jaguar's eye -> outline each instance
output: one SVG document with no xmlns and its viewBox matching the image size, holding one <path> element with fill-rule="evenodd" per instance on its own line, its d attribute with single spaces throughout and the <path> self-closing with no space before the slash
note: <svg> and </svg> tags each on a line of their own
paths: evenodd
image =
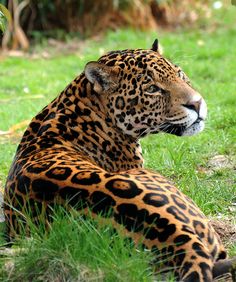
<svg viewBox="0 0 236 282">
<path fill-rule="evenodd" d="M 163 90 L 161 88 L 155 85 L 152 85 L 150 86 L 145 90 L 149 93 L 161 92 Z"/>
</svg>

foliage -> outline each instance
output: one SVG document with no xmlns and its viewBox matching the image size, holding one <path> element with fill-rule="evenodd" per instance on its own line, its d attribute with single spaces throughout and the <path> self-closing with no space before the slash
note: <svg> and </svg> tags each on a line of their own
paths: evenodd
<svg viewBox="0 0 236 282">
<path fill-rule="evenodd" d="M 210 8 L 212 0 L 205 1 L 201 0 L 196 1 L 192 0 L 185 0 L 181 1 L 173 0 L 115 0 L 108 1 L 98 0 L 73 0 L 65 2 L 61 0 L 53 1 L 42 0 L 42 1 L 29 0 L 29 4 L 22 12 L 19 24 L 27 35 L 34 37 L 35 32 L 41 31 L 42 32 L 61 30 L 65 32 L 76 32 L 80 38 L 86 38 L 92 35 L 103 32 L 108 29 L 115 30 L 122 27 L 131 27 L 137 29 L 146 30 L 155 29 L 159 26 L 170 27 L 191 26 L 196 22 L 203 21 L 211 15 Z M 55 38 L 53 31 L 49 34 Z M 0 0 L 0 3 L 7 3 L 3 0 Z M 12 2 L 8 1 L 9 8 L 10 7 Z M 20 4 L 25 1 L 21 1 L 16 2 Z"/>
<path fill-rule="evenodd" d="M 1 4 L 0 5 L 0 29 L 3 33 L 6 29 L 7 21 L 10 22 L 11 18 L 11 16 L 7 8 L 5 7 Z"/>
</svg>

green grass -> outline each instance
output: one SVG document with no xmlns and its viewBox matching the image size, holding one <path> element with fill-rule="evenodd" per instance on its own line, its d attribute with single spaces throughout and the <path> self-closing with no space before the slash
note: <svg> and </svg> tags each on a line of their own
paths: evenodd
<svg viewBox="0 0 236 282">
<path fill-rule="evenodd" d="M 125 278 L 128 281 L 153 281 L 153 272 L 148 262 L 153 259 L 153 255 L 148 251 L 140 251 L 140 249 L 136 248 L 120 234 L 115 232 L 111 225 L 105 225 L 101 226 L 101 222 L 93 220 L 90 216 L 85 220 L 82 216 L 75 212 L 70 215 L 61 209 L 59 209 L 54 216 L 54 220 L 50 233 L 46 234 L 43 226 L 35 228 L 32 226 L 33 234 L 31 240 L 23 240 L 19 242 L 20 252 L 16 253 L 14 259 L 16 272 L 4 271 L 3 275 L 4 281 L 108 281 L 124 281 Z M 12 258 L 8 257 L 9 261 Z"/>
<path fill-rule="evenodd" d="M 235 62 L 236 26 L 234 19 L 236 7 L 231 6 L 226 9 L 215 11 L 212 19 L 204 29 L 188 29 L 171 32 L 158 31 L 158 37 L 164 49 L 165 56 L 181 66 L 191 79 L 194 86 L 203 95 L 208 105 L 209 113 L 205 131 L 197 136 L 182 138 L 163 134 L 153 135 L 142 140 L 143 149 L 146 167 L 158 171 L 175 182 L 177 186 L 194 200 L 207 216 L 235 217 L 236 188 L 235 184 L 236 148 L 236 121 L 235 117 L 236 101 L 235 96 L 236 74 Z M 29 281 L 35 275 L 39 277 L 37 281 L 46 281 L 44 275 L 50 275 L 47 270 L 54 268 L 64 273 L 65 279 L 83 274 L 93 278 L 102 275 L 106 276 L 107 281 L 121 281 L 130 276 L 129 281 L 149 281 L 152 277 L 147 261 L 151 257 L 144 253 L 133 250 L 129 261 L 125 250 L 120 246 L 126 243 L 110 233 L 111 229 L 98 230 L 88 223 L 79 221 L 72 217 L 56 220 L 52 233 L 47 236 L 40 233 L 33 241 L 21 241 L 27 251 L 14 258 L 16 270 L 15 275 L 11 281 Z M 39 58 L 37 59 L 8 57 L 0 60 L 0 130 L 6 131 L 13 126 L 20 123 L 31 119 L 41 108 L 49 102 L 78 74 L 82 71 L 86 62 L 97 59 L 104 51 L 129 48 L 149 48 L 157 34 L 153 32 L 139 32 L 131 30 L 120 30 L 115 32 L 108 32 L 104 38 L 98 41 L 87 41 L 84 49 L 75 54 L 63 55 L 58 54 L 48 59 Z M 25 124 L 12 135 L 0 135 L 0 184 L 4 183 L 17 145 L 23 132 Z M 216 155 L 223 155 L 230 160 L 230 165 L 224 168 L 210 167 L 210 160 Z M 230 248 L 230 254 L 236 254 L 236 244 Z M 110 238 L 117 244 L 111 251 Z M 84 254 L 80 254 L 80 247 L 85 244 Z M 0 259 L 0 263 L 4 263 L 6 259 Z M 80 235 L 77 229 L 82 230 Z M 84 235 L 89 233 L 88 238 Z"/>
</svg>

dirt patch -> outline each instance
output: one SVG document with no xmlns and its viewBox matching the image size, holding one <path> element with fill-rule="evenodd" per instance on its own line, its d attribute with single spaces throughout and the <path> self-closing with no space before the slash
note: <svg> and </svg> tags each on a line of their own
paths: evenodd
<svg viewBox="0 0 236 282">
<path fill-rule="evenodd" d="M 197 169 L 198 172 L 204 174 L 209 175 L 209 176 L 222 169 L 236 170 L 236 162 L 235 157 L 226 155 L 216 155 L 209 159 L 208 161 L 206 165 L 207 166 L 198 166 Z"/>
<path fill-rule="evenodd" d="M 214 228 L 219 235 L 224 245 L 227 249 L 231 247 L 232 245 L 236 243 L 236 230 L 235 219 L 231 218 L 228 218 L 216 219 L 215 218 L 210 220 L 211 223 Z"/>
<path fill-rule="evenodd" d="M 214 170 L 221 169 L 227 169 L 225 168 L 233 169 L 235 168 L 235 164 L 234 164 L 233 160 L 231 160 L 229 156 L 225 155 L 217 155 L 213 157 L 208 161 L 208 167 Z"/>
</svg>

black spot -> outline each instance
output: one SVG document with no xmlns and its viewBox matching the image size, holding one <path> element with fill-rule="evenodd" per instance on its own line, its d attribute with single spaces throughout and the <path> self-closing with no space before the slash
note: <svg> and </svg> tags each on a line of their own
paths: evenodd
<svg viewBox="0 0 236 282">
<path fill-rule="evenodd" d="M 113 152 L 109 151 L 108 150 L 107 155 L 108 157 L 114 161 L 118 160 L 117 161 L 119 160 L 116 158 L 115 159 L 115 154 Z"/>
<path fill-rule="evenodd" d="M 47 131 L 46 136 L 49 137 L 58 137 L 58 134 L 55 132 L 51 131 Z"/>
<path fill-rule="evenodd" d="M 91 194 L 92 205 L 92 211 L 97 214 L 101 214 L 103 216 L 112 216 L 113 208 L 111 207 L 115 206 L 116 203 L 114 199 L 110 196 L 100 191 L 96 191 Z"/>
<path fill-rule="evenodd" d="M 125 119 L 124 119 L 122 115 L 118 114 L 117 117 L 120 123 L 123 123 Z"/>
<path fill-rule="evenodd" d="M 73 85 L 71 88 L 73 94 L 75 95 L 76 93 L 77 88 L 76 85 Z"/>
<path fill-rule="evenodd" d="M 177 246 L 181 246 L 181 245 L 185 244 L 191 240 L 191 237 L 187 235 L 182 234 L 182 235 L 177 236 L 174 240 L 174 242 Z"/>
<path fill-rule="evenodd" d="M 140 222 L 144 222 L 149 215 L 149 212 L 145 209 L 138 210 L 136 205 L 134 204 L 130 204 L 126 203 L 128 204 L 121 204 L 117 206 L 117 210 L 120 214 L 125 215 L 130 217 L 135 218 Z"/>
<path fill-rule="evenodd" d="M 159 232 L 158 238 L 160 242 L 166 242 L 170 236 L 174 234 L 176 232 L 176 228 L 175 224 L 168 224 L 164 229 L 163 231 Z"/>
<path fill-rule="evenodd" d="M 68 120 L 69 122 L 69 117 L 64 115 L 60 115 L 62 116 L 59 116 L 58 120 L 60 123 L 61 124 L 65 124 Z M 60 128 L 60 126 L 56 126 L 58 127 L 59 130 Z"/>
<path fill-rule="evenodd" d="M 156 213 L 152 213 L 151 215 L 146 218 L 146 222 L 149 224 L 156 224 L 157 228 L 165 228 L 167 225 L 169 221 L 169 220 L 165 218 L 161 218 L 160 214 Z"/>
<path fill-rule="evenodd" d="M 29 192 L 30 182 L 30 178 L 26 176 L 22 175 L 21 174 L 18 178 L 18 183 L 17 187 L 18 191 L 24 194 L 28 194 Z"/>
<path fill-rule="evenodd" d="M 160 207 L 168 204 L 169 202 L 168 197 L 166 195 L 158 193 L 154 193 L 154 192 L 152 193 L 148 193 L 143 197 L 143 201 L 147 204 L 157 207 Z"/>
<path fill-rule="evenodd" d="M 149 184 L 143 183 L 148 190 L 150 190 L 162 192 L 167 192 L 157 184 L 155 183 L 147 183 Z"/>
<path fill-rule="evenodd" d="M 213 232 L 212 232 L 210 228 L 208 230 L 208 234 L 207 239 L 209 243 L 209 244 L 213 244 L 214 240 Z"/>
<path fill-rule="evenodd" d="M 49 178 L 51 178 L 59 180 L 65 180 L 71 175 L 72 171 L 69 167 L 62 167 L 58 166 L 60 167 L 53 168 L 48 171 L 47 170 L 46 176 Z"/>
<path fill-rule="evenodd" d="M 80 111 L 79 115 L 82 116 L 90 116 L 91 114 L 91 110 L 87 109 L 89 108 L 84 108 L 84 109 Z"/>
<path fill-rule="evenodd" d="M 40 199 L 49 201 L 54 199 L 55 195 L 55 194 L 58 190 L 58 185 L 55 184 L 49 181 L 42 179 L 37 179 L 33 181 L 32 182 L 32 188 L 36 195 L 36 197 Z"/>
<path fill-rule="evenodd" d="M 196 232 L 200 238 L 204 238 L 205 235 L 204 232 L 200 232 L 200 230 L 204 230 L 205 228 L 204 224 L 202 222 L 195 220 L 193 220 L 193 225 L 195 229 Z"/>
<path fill-rule="evenodd" d="M 199 221 L 195 220 L 194 219 L 193 224 L 194 228 L 198 228 L 199 225 L 201 229 L 205 229 L 205 227 L 203 223 Z"/>
<path fill-rule="evenodd" d="M 114 66 L 117 61 L 118 60 L 115 59 L 111 60 L 107 63 L 105 64 L 108 66 Z"/>
<path fill-rule="evenodd" d="M 199 256 L 209 259 L 209 255 L 204 251 L 202 246 L 197 242 L 193 243 L 192 246 L 193 249 L 197 254 Z"/>
<path fill-rule="evenodd" d="M 194 230 L 190 227 L 187 225 L 183 225 L 181 229 L 183 231 L 187 232 L 191 234 L 195 234 Z"/>
<path fill-rule="evenodd" d="M 78 189 L 73 187 L 67 186 L 59 190 L 59 194 L 63 199 L 67 201 L 67 203 L 75 207 L 77 208 L 75 209 L 81 209 L 85 207 L 87 203 L 87 199 L 89 195 L 89 193 L 87 190 L 83 189 Z"/>
<path fill-rule="evenodd" d="M 47 170 L 56 162 L 54 161 L 45 161 L 44 163 L 40 163 L 36 164 L 38 163 L 29 166 L 28 168 L 27 166 L 27 172 L 33 173 L 37 174 Z"/>
<path fill-rule="evenodd" d="M 173 255 L 174 253 L 174 248 L 173 246 L 163 247 L 162 249 L 158 249 L 156 246 L 152 246 L 151 251 L 154 252 L 156 259 L 154 262 L 155 263 L 160 264 L 160 262 L 165 264 L 166 265 L 174 267 L 173 261 L 170 261 L 170 259 Z"/>
<path fill-rule="evenodd" d="M 101 181 L 99 174 L 98 174 L 95 172 L 86 171 L 82 171 L 77 173 L 72 177 L 71 181 L 74 183 L 82 185 L 91 185 L 100 183 Z"/>
<path fill-rule="evenodd" d="M 34 139 L 34 136 L 33 135 L 29 135 L 26 139 L 27 143 L 28 142 Z"/>
<path fill-rule="evenodd" d="M 21 195 L 17 194 L 15 194 L 13 199 L 13 203 L 14 209 L 18 210 L 22 210 L 22 209 L 24 205 L 24 199 Z"/>
<path fill-rule="evenodd" d="M 104 151 L 108 151 L 107 146 L 108 148 L 111 144 L 111 142 L 107 140 L 106 140 L 102 142 L 102 147 Z"/>
<path fill-rule="evenodd" d="M 190 209 L 188 211 L 190 215 L 195 217 L 196 216 L 199 214 L 195 211 L 196 210 Z"/>
<path fill-rule="evenodd" d="M 136 92 L 135 88 L 133 89 L 128 92 L 130 94 L 128 95 L 132 95 L 136 94 Z"/>
<path fill-rule="evenodd" d="M 61 134 L 65 132 L 67 132 L 67 126 L 61 123 L 59 123 L 58 122 L 57 127 L 59 131 L 59 134 Z"/>
<path fill-rule="evenodd" d="M 34 118 L 41 121 L 45 120 L 44 119 L 47 115 L 49 111 L 49 110 L 45 108 L 46 109 L 43 109 L 41 113 L 40 113 Z"/>
<path fill-rule="evenodd" d="M 39 145 L 41 149 L 49 148 L 56 144 L 57 144 L 61 145 L 62 143 L 61 141 L 56 138 L 53 138 L 45 136 L 46 137 L 43 137 L 39 142 L 38 140 L 38 145 Z"/>
<path fill-rule="evenodd" d="M 92 132 L 91 136 L 98 144 L 99 142 L 99 136 L 93 133 Z"/>
<path fill-rule="evenodd" d="M 140 60 L 138 63 L 138 67 L 141 68 L 143 68 L 143 64 Z"/>
<path fill-rule="evenodd" d="M 37 135 L 40 136 L 41 135 L 50 128 L 51 128 L 51 124 L 46 124 L 48 125 L 41 126 L 39 130 Z"/>
<path fill-rule="evenodd" d="M 183 199 L 182 199 L 178 196 L 174 194 L 171 194 L 171 196 L 175 204 L 180 208 L 186 210 L 186 208 L 187 208 L 185 203 Z"/>
<path fill-rule="evenodd" d="M 164 254 L 164 257 L 161 257 L 167 260 L 168 258 L 169 257 L 174 255 L 174 247 L 172 246 L 167 246 L 169 247 L 164 247 L 161 251 L 163 256 Z M 168 265 L 171 265 L 171 263 L 168 263 Z"/>
<path fill-rule="evenodd" d="M 16 193 L 15 189 L 16 187 L 15 183 L 13 183 L 9 186 L 11 187 L 6 187 L 5 190 L 5 194 L 4 198 L 5 196 L 6 201 L 14 197 L 15 193 Z M 8 206 L 7 209 L 9 208 Z"/>
<path fill-rule="evenodd" d="M 166 242 L 170 236 L 174 234 L 176 231 L 176 226 L 173 224 L 168 224 L 170 225 L 166 225 L 164 229 L 163 227 L 163 231 L 160 231 L 158 230 L 154 227 L 148 227 L 144 229 L 145 238 L 148 239 L 152 240 L 157 239 L 161 242 Z"/>
<path fill-rule="evenodd" d="M 126 65 L 124 64 L 126 63 L 119 63 L 119 67 L 123 69 L 124 69 Z"/>
<path fill-rule="evenodd" d="M 153 227 L 149 227 L 149 228 L 144 229 L 145 238 L 151 240 L 157 239 L 159 237 L 159 233 L 157 229 Z"/>
<path fill-rule="evenodd" d="M 72 134 L 64 133 L 65 134 L 61 134 L 61 135 L 64 139 L 69 141 L 73 141 L 75 138 Z"/>
<path fill-rule="evenodd" d="M 143 222 L 140 222 L 135 218 L 130 217 L 125 214 L 119 213 L 115 213 L 114 216 L 115 221 L 124 226 L 125 226 L 128 231 L 133 232 L 139 232 L 143 230 L 144 229 Z"/>
<path fill-rule="evenodd" d="M 133 128 L 132 124 L 129 123 L 126 128 L 128 129 L 126 130 L 132 130 Z"/>
<path fill-rule="evenodd" d="M 58 110 L 60 110 L 64 109 L 64 104 L 63 103 L 59 103 L 57 107 Z"/>
<path fill-rule="evenodd" d="M 136 176 L 136 179 L 139 181 L 146 182 L 142 184 L 146 185 L 145 186 L 145 188 L 147 183 L 147 186 L 150 182 L 152 185 L 153 180 L 148 176 L 144 175 L 139 175 L 141 176 Z"/>
<path fill-rule="evenodd" d="M 33 132 L 35 133 L 39 130 L 40 124 L 40 123 L 35 122 L 31 122 L 30 127 L 31 127 Z"/>
<path fill-rule="evenodd" d="M 204 262 L 200 262 L 202 263 L 199 263 L 199 267 L 200 266 L 203 278 L 203 281 L 212 281 L 212 270 L 208 264 Z"/>
<path fill-rule="evenodd" d="M 211 252 L 212 259 L 213 258 L 215 258 L 217 253 L 218 248 L 217 247 L 216 245 Z"/>
<path fill-rule="evenodd" d="M 174 261 L 175 261 L 177 266 L 181 266 L 186 256 L 186 254 L 185 249 L 180 249 L 175 252 Z"/>
<path fill-rule="evenodd" d="M 137 95 L 135 98 L 128 100 L 129 105 L 132 107 L 136 106 L 138 104 L 139 98 Z"/>
<path fill-rule="evenodd" d="M 37 147 L 34 145 L 30 145 L 32 146 L 29 146 L 25 149 L 22 151 L 21 156 L 22 157 L 24 157 L 30 154 L 34 151 L 35 151 Z"/>
<path fill-rule="evenodd" d="M 180 211 L 177 207 L 173 206 L 171 206 L 167 208 L 167 212 L 171 214 L 178 220 L 185 223 L 189 223 L 189 218 L 186 217 L 184 213 Z"/>
<path fill-rule="evenodd" d="M 183 281 L 185 282 L 189 282 L 200 281 L 200 277 L 198 273 L 195 271 L 191 272 L 186 278 L 185 277 Z"/>
<path fill-rule="evenodd" d="M 132 115 L 133 117 L 136 113 L 136 109 L 135 108 L 131 108 L 128 112 L 127 110 L 127 115 Z"/>
<path fill-rule="evenodd" d="M 49 114 L 48 115 L 44 120 L 46 121 L 52 119 L 54 119 L 56 115 L 56 113 L 54 112 L 52 112 Z"/>
<path fill-rule="evenodd" d="M 192 262 L 188 262 L 188 261 L 184 263 L 182 267 L 181 277 L 182 276 L 183 276 L 188 273 L 191 268 L 193 265 L 193 263 Z"/>
<path fill-rule="evenodd" d="M 142 193 L 142 189 L 139 189 L 136 184 L 136 183 L 130 180 L 116 178 L 109 181 L 105 184 L 106 189 L 107 189 L 115 195 L 119 197 L 129 199 L 133 198 Z"/>
<path fill-rule="evenodd" d="M 218 256 L 217 260 L 226 259 L 227 255 L 228 254 L 224 251 L 221 251 Z"/>
</svg>

